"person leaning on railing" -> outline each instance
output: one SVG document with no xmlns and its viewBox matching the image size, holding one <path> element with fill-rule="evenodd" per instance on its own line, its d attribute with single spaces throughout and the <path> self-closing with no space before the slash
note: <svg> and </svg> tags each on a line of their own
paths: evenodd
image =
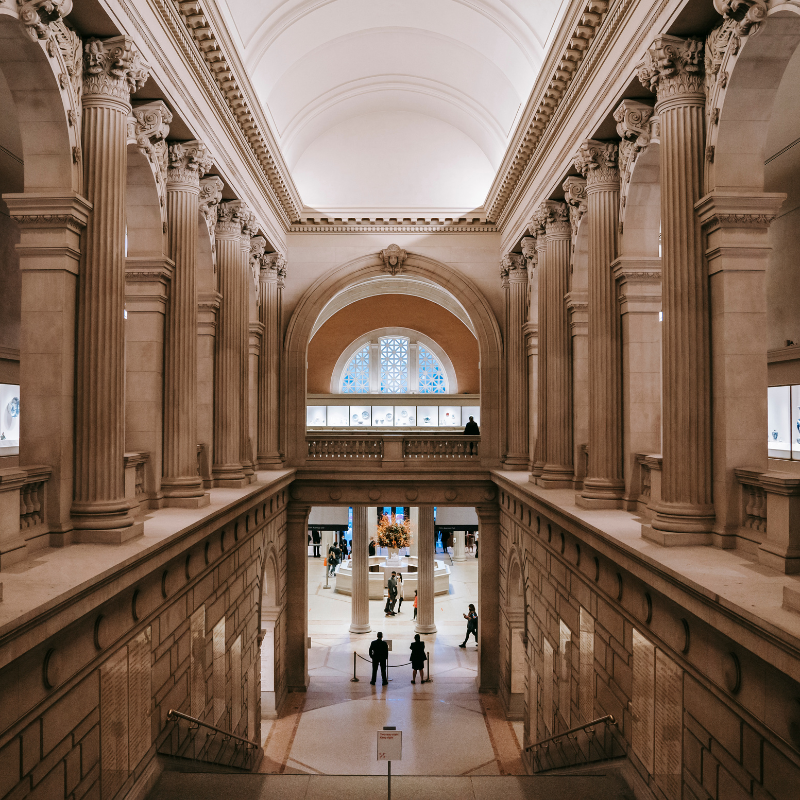
<svg viewBox="0 0 800 800">
<path fill-rule="evenodd" d="M 465 426 L 463 434 L 467 436 L 479 436 L 480 432 L 478 424 L 474 420 L 473 416 L 470 416 L 468 421 Z M 477 443 L 469 442 L 466 447 L 468 455 L 477 454 Z"/>
</svg>

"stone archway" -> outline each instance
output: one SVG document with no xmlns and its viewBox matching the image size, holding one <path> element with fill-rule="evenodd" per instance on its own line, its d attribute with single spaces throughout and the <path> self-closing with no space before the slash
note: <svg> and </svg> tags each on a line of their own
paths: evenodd
<svg viewBox="0 0 800 800">
<path fill-rule="evenodd" d="M 510 556 L 506 583 L 504 616 L 507 622 L 505 649 L 506 677 L 503 688 L 507 696 L 505 702 L 507 717 L 522 720 L 524 711 L 524 696 L 526 680 L 526 650 L 527 646 L 525 588 L 523 574 L 519 555 L 515 549 Z"/>
<path fill-rule="evenodd" d="M 261 590 L 259 595 L 261 656 L 260 666 L 261 672 L 261 718 L 275 718 L 282 699 L 281 687 L 283 686 L 281 653 L 284 648 L 280 599 L 279 572 L 274 547 L 268 547 L 263 564 L 261 584 Z"/>
<path fill-rule="evenodd" d="M 340 292 L 349 287 L 385 274 L 380 254 L 376 253 L 352 260 L 335 268 L 309 288 L 300 301 L 288 325 L 284 346 L 285 370 L 284 398 L 287 466 L 302 464 L 305 459 L 305 428 L 306 360 L 308 345 L 315 323 L 328 302 Z M 447 264 L 422 255 L 409 253 L 403 264 L 404 276 L 418 278 L 447 289 L 462 306 L 474 326 L 480 353 L 482 460 L 485 466 L 500 466 L 503 414 L 501 399 L 502 357 L 502 339 L 499 327 L 488 303 L 472 282 Z"/>
</svg>

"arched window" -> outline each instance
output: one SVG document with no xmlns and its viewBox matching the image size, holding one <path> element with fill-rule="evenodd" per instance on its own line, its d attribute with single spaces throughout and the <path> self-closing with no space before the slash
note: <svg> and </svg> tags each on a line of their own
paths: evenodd
<svg viewBox="0 0 800 800">
<path fill-rule="evenodd" d="M 457 392 L 455 373 L 450 360 L 441 348 L 429 338 L 410 330 L 393 328 L 374 331 L 353 343 L 341 356 L 334 371 L 331 390 L 335 393 L 352 394 L 444 394 Z"/>
</svg>

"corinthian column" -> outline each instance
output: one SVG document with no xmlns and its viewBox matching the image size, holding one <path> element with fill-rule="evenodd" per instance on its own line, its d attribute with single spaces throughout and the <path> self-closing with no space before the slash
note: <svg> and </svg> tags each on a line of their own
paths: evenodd
<svg viewBox="0 0 800 800">
<path fill-rule="evenodd" d="M 526 356 L 526 364 L 528 380 L 527 386 L 528 424 L 528 469 L 532 469 L 535 462 L 535 455 L 537 435 L 538 383 L 538 283 L 536 238 L 528 236 L 522 239 L 521 246 L 523 256 L 526 262 L 528 282 L 527 299 L 527 318 L 523 328 Z"/>
<path fill-rule="evenodd" d="M 537 264 L 537 313 L 538 318 L 537 329 L 538 337 L 537 378 L 537 425 L 536 440 L 531 477 L 532 482 L 541 475 L 547 459 L 546 450 L 547 369 L 546 352 L 547 328 L 547 271 L 546 267 L 547 247 L 545 223 L 547 214 L 545 206 L 539 206 L 529 225 L 529 233 L 536 238 Z"/>
<path fill-rule="evenodd" d="M 285 274 L 285 257 L 279 253 L 271 253 L 262 257 L 260 277 L 259 320 L 264 326 L 264 331 L 259 366 L 258 415 L 258 465 L 260 469 L 279 468 L 283 463 L 279 449 L 279 432 L 280 408 L 279 385 L 282 287 Z"/>
<path fill-rule="evenodd" d="M 581 494 L 576 500 L 580 506 L 595 508 L 619 508 L 624 490 L 622 447 L 622 376 L 620 320 L 615 281 L 612 265 L 617 257 L 617 240 L 619 197 L 618 145 L 614 143 L 589 140 L 582 143 L 573 164 L 586 179 L 587 205 L 589 232 L 588 285 L 588 360 L 589 364 L 588 395 L 589 418 L 588 439 L 588 471 Z"/>
<path fill-rule="evenodd" d="M 437 629 L 434 620 L 434 579 L 435 543 L 434 510 L 432 506 L 419 506 L 419 523 L 417 532 L 418 542 L 418 602 L 417 619 L 415 625 L 415 632 L 422 634 L 435 633 Z"/>
<path fill-rule="evenodd" d="M 95 533 L 81 535 L 81 540 L 118 541 L 142 533 L 142 523 L 135 525 L 124 488 L 124 388 L 125 194 L 127 159 L 127 121 L 131 108 L 129 95 L 144 86 L 149 70 L 132 41 L 124 35 L 105 40 L 91 39 L 85 44 L 83 101 L 82 146 L 85 175 L 85 196 L 93 206 L 84 234 L 80 279 L 78 283 L 78 316 L 76 351 L 75 458 L 74 499 L 72 509 L 74 528 Z"/>
<path fill-rule="evenodd" d="M 712 497 L 711 408 L 708 279 L 703 257 L 701 225 L 694 208 L 700 196 L 704 154 L 704 49 L 701 41 L 665 35 L 657 38 L 638 67 L 639 78 L 646 87 L 657 91 L 656 111 L 660 119 L 663 319 L 662 336 L 663 390 L 663 451 L 662 502 L 657 505 L 651 527 L 643 525 L 643 534 L 666 544 L 706 542 L 714 520 Z"/>
<path fill-rule="evenodd" d="M 525 257 L 516 253 L 509 253 L 501 259 L 501 275 L 504 287 L 508 291 L 506 329 L 507 433 L 507 452 L 504 462 L 506 468 L 526 468 L 529 460 L 527 448 L 528 440 L 528 405 L 526 401 L 527 380 L 526 371 L 526 355 L 523 336 L 523 326 L 526 322 L 528 277 Z"/>
<path fill-rule="evenodd" d="M 569 276 L 571 241 L 571 229 L 567 204 L 556 201 L 546 201 L 543 205 L 546 212 L 545 222 L 547 247 L 546 265 L 546 284 L 547 326 L 545 358 L 547 363 L 546 460 L 539 482 L 543 486 L 550 488 L 568 488 L 572 486 L 573 473 L 572 428 L 572 388 L 571 337 L 565 297 L 569 289 Z"/>
<path fill-rule="evenodd" d="M 242 391 L 242 371 L 246 353 L 248 319 L 245 301 L 245 279 L 241 245 L 242 231 L 242 220 L 249 220 L 250 212 L 241 201 L 219 203 L 215 233 L 215 244 L 219 286 L 221 297 L 217 325 L 214 394 L 214 462 L 212 472 L 215 486 L 240 487 L 248 483 L 241 463 Z"/>
<path fill-rule="evenodd" d="M 240 243 L 242 264 L 239 290 L 242 318 L 240 334 L 241 340 L 241 352 L 239 389 L 240 411 L 240 457 L 244 473 L 249 483 L 255 480 L 255 468 L 250 433 L 249 348 L 250 330 L 249 326 L 250 314 L 250 268 L 251 240 L 257 229 L 254 214 L 248 209 L 241 214 L 242 232 Z"/>
<path fill-rule="evenodd" d="M 368 508 L 364 506 L 353 506 L 352 566 L 351 617 L 350 633 L 366 633 L 370 631 L 369 612 L 369 576 L 367 518 Z"/>
<path fill-rule="evenodd" d="M 200 179 L 212 165 L 205 146 L 200 140 L 170 144 L 167 178 L 167 205 L 169 240 L 169 254 L 175 263 L 170 293 L 165 354 L 163 471 L 162 486 L 167 506 L 200 507 L 209 503 L 209 495 L 205 493 L 197 467 L 197 329 L 198 321 L 196 277 Z"/>
</svg>

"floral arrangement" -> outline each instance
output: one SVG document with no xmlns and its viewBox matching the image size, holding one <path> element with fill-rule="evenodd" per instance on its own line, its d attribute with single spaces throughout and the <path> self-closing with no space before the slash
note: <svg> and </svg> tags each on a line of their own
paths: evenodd
<svg viewBox="0 0 800 800">
<path fill-rule="evenodd" d="M 409 519 L 399 522 L 394 514 L 390 518 L 386 515 L 382 516 L 378 525 L 377 532 L 378 544 L 382 547 L 397 549 L 409 546 L 411 543 L 411 523 Z"/>
</svg>

